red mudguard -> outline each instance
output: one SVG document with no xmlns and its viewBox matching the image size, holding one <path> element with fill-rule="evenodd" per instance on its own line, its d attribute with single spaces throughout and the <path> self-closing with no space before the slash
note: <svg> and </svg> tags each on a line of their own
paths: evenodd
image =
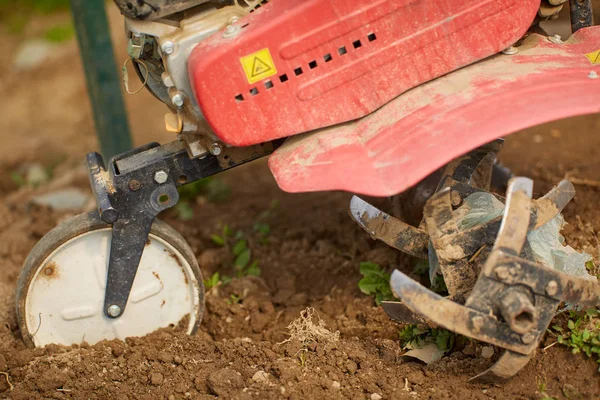
<svg viewBox="0 0 600 400">
<path fill-rule="evenodd" d="M 274 0 L 235 24 L 229 31 L 216 34 L 196 47 L 189 58 L 188 70 L 196 98 L 210 126 L 224 142 L 239 146 L 250 145 L 349 121 L 369 114 L 408 89 L 496 53 L 518 40 L 531 24 L 541 0 Z"/>
<path fill-rule="evenodd" d="M 498 55 L 462 69 L 408 91 L 374 113 L 360 120 L 291 138 L 270 157 L 269 165 L 280 187 L 285 191 L 294 192 L 329 190 L 342 190 L 376 196 L 389 196 L 402 192 L 454 158 L 490 141 L 528 127 L 571 116 L 600 112 L 600 25 L 580 30 L 563 44 L 552 44 L 546 37 L 535 35 L 528 37 L 515 55 Z"/>
</svg>

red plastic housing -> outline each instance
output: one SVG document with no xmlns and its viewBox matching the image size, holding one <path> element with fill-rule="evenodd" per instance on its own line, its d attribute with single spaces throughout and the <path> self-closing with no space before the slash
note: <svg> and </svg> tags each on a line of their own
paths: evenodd
<svg viewBox="0 0 600 400">
<path fill-rule="evenodd" d="M 269 165 L 280 187 L 285 191 L 296 192 L 342 190 L 374 196 L 390 196 L 404 191 L 443 165 L 479 146 L 522 129 L 567 117 L 600 112 L 600 25 L 579 30 L 564 43 L 553 43 L 543 36 L 534 34 L 527 38 L 513 55 L 500 54 L 446 75 L 407 92 L 365 118 L 302 135 L 289 139 L 270 156 Z"/>
<path fill-rule="evenodd" d="M 198 45 L 190 55 L 188 69 L 197 100 L 209 124 L 223 141 L 232 145 L 245 146 L 337 124 L 367 115 L 407 90 L 432 79 L 496 53 L 518 40 L 528 28 L 539 6 L 540 0 L 455 0 L 449 1 L 395 0 L 277 0 L 265 5 L 236 24 L 240 29 L 236 35 L 218 33 Z M 271 61 L 262 53 L 254 64 L 246 62 L 249 69 L 254 68 L 255 76 L 247 75 L 242 62 L 244 58 L 267 48 Z"/>
</svg>

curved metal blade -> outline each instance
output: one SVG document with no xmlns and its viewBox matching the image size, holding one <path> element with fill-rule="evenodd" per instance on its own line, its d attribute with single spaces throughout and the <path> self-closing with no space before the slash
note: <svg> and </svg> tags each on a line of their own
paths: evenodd
<svg viewBox="0 0 600 400">
<path fill-rule="evenodd" d="M 521 354 L 528 354 L 538 345 L 535 340 L 529 344 L 524 344 L 519 335 L 511 331 L 510 327 L 493 316 L 461 305 L 432 292 L 396 269 L 392 274 L 390 281 L 392 290 L 410 310 L 425 317 L 434 323 L 459 334 L 505 348 Z"/>
<path fill-rule="evenodd" d="M 407 324 L 425 324 L 435 328 L 435 325 L 419 314 L 417 314 L 408 308 L 405 304 L 401 302 L 387 301 L 383 301 L 381 304 L 383 309 L 390 318 L 396 322 Z"/>
<path fill-rule="evenodd" d="M 392 247 L 409 254 L 422 259 L 426 259 L 429 237 L 426 232 L 403 222 L 380 210 L 356 196 L 352 196 L 349 209 L 351 218 L 373 238 L 382 241 Z"/>
<path fill-rule="evenodd" d="M 576 193 L 574 185 L 569 180 L 563 180 L 545 195 L 538 199 L 533 201 L 536 215 L 535 226 L 531 229 L 536 229 L 540 227 L 557 216 L 574 197 Z"/>
<path fill-rule="evenodd" d="M 530 361 L 532 354 L 523 355 L 509 351 L 506 351 L 497 361 L 494 365 L 485 371 L 469 379 L 470 382 L 474 381 L 482 383 L 499 383 L 513 376 L 517 373 Z"/>
</svg>

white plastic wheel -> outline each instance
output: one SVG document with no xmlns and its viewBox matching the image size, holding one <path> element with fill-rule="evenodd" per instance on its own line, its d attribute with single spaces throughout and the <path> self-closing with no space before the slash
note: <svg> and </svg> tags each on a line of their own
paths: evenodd
<svg viewBox="0 0 600 400">
<path fill-rule="evenodd" d="M 153 226 L 139 266 L 124 314 L 118 319 L 107 318 L 103 312 L 105 285 L 110 248 L 111 228 L 102 222 L 94 212 L 75 217 L 63 223 L 49 233 L 35 246 L 25 263 L 17 286 L 17 315 L 23 338 L 29 346 L 43 346 L 51 343 L 69 345 L 85 342 L 93 344 L 105 339 L 121 339 L 148 334 L 160 328 L 175 325 L 183 321 L 188 334 L 194 333 L 201 321 L 204 304 L 204 291 L 200 271 L 192 251 L 182 237 L 165 223 L 157 220 Z"/>
</svg>

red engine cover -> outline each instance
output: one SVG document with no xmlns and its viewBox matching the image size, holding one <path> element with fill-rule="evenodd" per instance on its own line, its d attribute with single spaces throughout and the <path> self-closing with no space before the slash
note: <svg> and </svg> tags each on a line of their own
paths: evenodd
<svg viewBox="0 0 600 400">
<path fill-rule="evenodd" d="M 277 0 L 273 0 L 236 24 L 237 34 L 218 33 L 198 45 L 190 55 L 188 69 L 197 100 L 209 124 L 224 142 L 239 146 L 246 146 L 340 123 L 365 116 L 408 89 L 496 53 L 512 44 L 525 33 L 536 13 L 540 0 Z"/>
</svg>

